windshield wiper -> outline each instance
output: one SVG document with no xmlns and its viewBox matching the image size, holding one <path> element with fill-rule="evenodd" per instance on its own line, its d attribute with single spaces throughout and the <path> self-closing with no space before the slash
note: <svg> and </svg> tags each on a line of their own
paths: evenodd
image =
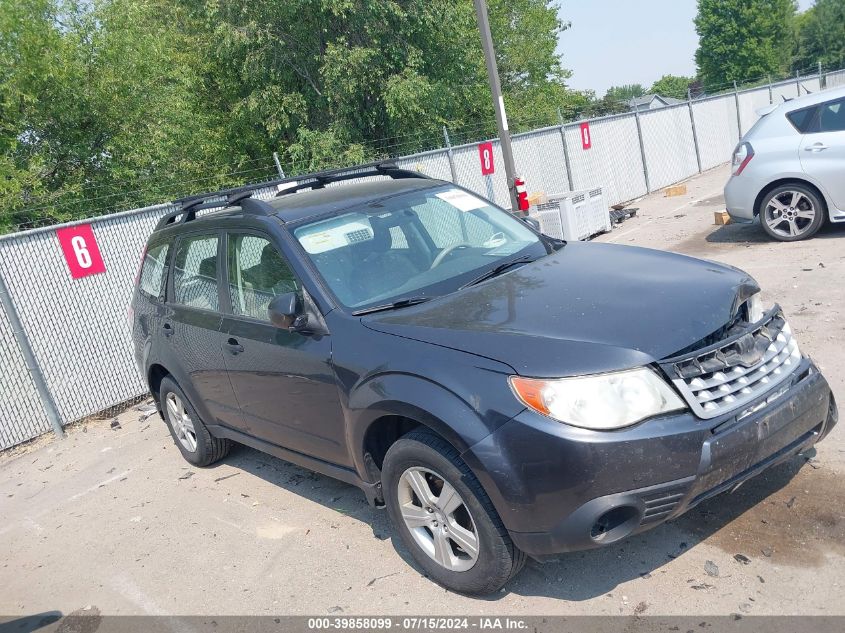
<svg viewBox="0 0 845 633">
<path fill-rule="evenodd" d="M 401 308 L 426 302 L 432 299 L 432 297 L 422 296 L 414 296 L 397 300 L 390 303 L 380 305 L 362 309 L 351 313 L 355 316 Z"/>
<path fill-rule="evenodd" d="M 460 289 L 475 285 L 502 273 L 512 266 L 524 263 L 528 263 L 537 259 L 530 255 L 526 255 L 501 263 L 478 277 L 463 285 Z"/>
</svg>

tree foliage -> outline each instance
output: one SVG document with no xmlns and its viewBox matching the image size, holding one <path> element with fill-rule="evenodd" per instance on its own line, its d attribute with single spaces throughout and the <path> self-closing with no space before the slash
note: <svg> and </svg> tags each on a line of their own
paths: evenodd
<svg viewBox="0 0 845 633">
<path fill-rule="evenodd" d="M 674 75 L 664 75 L 651 86 L 649 93 L 672 98 L 684 100 L 688 98 L 688 91 L 691 85 L 695 80 L 691 77 L 678 76 Z"/>
<path fill-rule="evenodd" d="M 815 4 L 798 17 L 798 41 L 795 67 L 801 69 L 813 67 L 820 61 L 825 68 L 838 68 L 845 64 L 845 0 L 817 0 Z"/>
<path fill-rule="evenodd" d="M 794 19 L 797 8 L 795 0 L 698 0 L 698 13 L 694 21 L 699 38 L 699 46 L 695 55 L 699 75 L 706 89 L 711 90 L 725 87 L 732 81 L 740 82 L 768 75 L 782 75 L 789 71 L 794 43 Z"/>
<path fill-rule="evenodd" d="M 0 230 L 163 201 L 169 196 L 270 176 L 271 154 L 277 150 L 286 169 L 296 172 L 426 148 L 441 143 L 443 123 L 478 134 L 495 132 L 493 110 L 472 0 L 56 0 L 14 0 L 0 4 Z M 568 111 L 591 101 L 591 94 L 566 90 L 567 73 L 555 51 L 559 34 L 568 26 L 558 18 L 556 4 L 547 0 L 489 0 L 489 14 L 512 128 L 556 120 L 558 107 Z"/>
<path fill-rule="evenodd" d="M 646 94 L 646 89 L 640 84 L 627 84 L 619 86 L 611 86 L 607 91 L 605 97 L 605 101 L 618 102 L 626 102 Z"/>
</svg>

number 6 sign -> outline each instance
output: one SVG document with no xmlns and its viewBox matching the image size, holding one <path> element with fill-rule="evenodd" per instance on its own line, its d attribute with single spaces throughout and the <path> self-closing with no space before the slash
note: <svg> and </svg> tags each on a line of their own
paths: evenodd
<svg viewBox="0 0 845 633">
<path fill-rule="evenodd" d="M 91 275 L 105 272 L 105 267 L 91 225 L 85 224 L 60 229 L 56 231 L 65 259 L 70 270 L 72 278 L 77 279 Z"/>
</svg>

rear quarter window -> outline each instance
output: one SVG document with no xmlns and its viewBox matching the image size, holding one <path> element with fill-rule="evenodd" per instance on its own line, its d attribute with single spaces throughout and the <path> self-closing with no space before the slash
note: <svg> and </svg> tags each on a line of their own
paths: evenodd
<svg viewBox="0 0 845 633">
<path fill-rule="evenodd" d="M 150 297 L 155 299 L 159 298 L 162 292 L 164 281 L 166 277 L 167 263 L 167 256 L 169 252 L 169 244 L 163 243 L 152 247 L 148 249 L 143 262 L 139 282 L 139 287 L 142 293 Z"/>
<path fill-rule="evenodd" d="M 787 113 L 786 117 L 799 133 L 806 134 L 816 131 L 815 129 L 817 120 L 816 115 L 818 111 L 818 105 L 809 107 Z"/>
</svg>

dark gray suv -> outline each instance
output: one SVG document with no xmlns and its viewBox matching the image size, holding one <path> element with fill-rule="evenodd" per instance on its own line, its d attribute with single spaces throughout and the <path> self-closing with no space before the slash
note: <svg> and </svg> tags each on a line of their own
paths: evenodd
<svg viewBox="0 0 845 633">
<path fill-rule="evenodd" d="M 757 283 L 738 269 L 664 252 L 596 243 L 565 243 L 539 234 L 529 223 L 452 184 L 384 164 L 264 184 L 283 187 L 270 202 L 253 197 L 255 186 L 180 200 L 179 209 L 163 218 L 148 242 L 133 302 L 136 358 L 180 451 L 189 462 L 203 467 L 223 458 L 234 440 L 360 487 L 374 506 L 385 506 L 406 547 L 429 576 L 454 591 L 479 594 L 495 591 L 517 573 L 528 555 L 542 561 L 565 552 L 606 545 L 654 526 L 812 446 L 832 429 L 838 414 L 827 382 L 799 347 L 779 306 L 762 307 Z"/>
</svg>

